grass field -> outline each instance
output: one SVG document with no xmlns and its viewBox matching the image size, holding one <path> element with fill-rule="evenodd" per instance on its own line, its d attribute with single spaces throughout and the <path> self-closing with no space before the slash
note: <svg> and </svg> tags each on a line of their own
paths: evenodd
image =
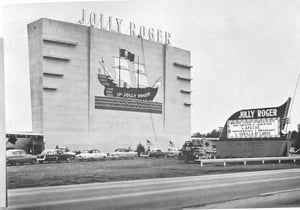
<svg viewBox="0 0 300 210">
<path fill-rule="evenodd" d="M 153 178 L 172 177 L 187 176 L 211 174 L 261 170 L 267 170 L 291 168 L 296 168 L 300 167 L 300 163 L 283 163 L 254 164 L 247 165 L 245 166 L 241 164 L 230 164 L 225 167 L 222 165 L 206 165 L 202 167 L 198 164 L 187 164 L 182 161 L 175 159 L 149 159 L 139 158 L 132 160 L 114 160 L 87 162 L 74 161 L 70 163 L 58 163 L 11 166 L 7 167 L 8 185 L 9 189 L 17 188 L 61 185 L 87 183 L 115 181 Z"/>
</svg>

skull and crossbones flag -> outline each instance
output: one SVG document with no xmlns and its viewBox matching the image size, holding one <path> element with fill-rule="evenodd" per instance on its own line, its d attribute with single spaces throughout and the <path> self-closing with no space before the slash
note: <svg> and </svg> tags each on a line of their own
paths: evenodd
<svg viewBox="0 0 300 210">
<path fill-rule="evenodd" d="M 129 51 L 125 49 L 120 49 L 120 57 L 122 57 L 129 60 L 129 61 L 134 62 L 135 55 Z"/>
</svg>

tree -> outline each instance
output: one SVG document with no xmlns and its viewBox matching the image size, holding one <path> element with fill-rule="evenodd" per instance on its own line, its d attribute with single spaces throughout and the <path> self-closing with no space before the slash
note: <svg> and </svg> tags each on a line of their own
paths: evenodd
<svg viewBox="0 0 300 210">
<path fill-rule="evenodd" d="M 197 133 L 193 133 L 192 136 L 193 137 L 205 137 L 205 134 L 201 134 L 200 132 L 195 132 Z"/>
<path fill-rule="evenodd" d="M 221 132 L 219 130 L 215 129 L 211 131 L 212 132 L 207 133 L 206 137 L 209 138 L 219 138 L 221 134 Z"/>
<path fill-rule="evenodd" d="M 145 152 L 145 148 L 140 142 L 137 146 L 136 153 L 137 151 L 138 155 L 139 157 L 141 153 L 144 152 Z"/>
<path fill-rule="evenodd" d="M 219 129 L 216 129 L 212 130 L 212 131 L 205 134 L 201 134 L 200 132 L 193 133 L 192 136 L 193 137 L 197 137 L 204 138 L 202 137 L 211 138 L 219 138 L 221 134 L 221 130 Z"/>
<path fill-rule="evenodd" d="M 15 136 L 11 136 L 8 140 L 8 142 L 12 144 L 16 144 L 17 138 Z"/>
</svg>

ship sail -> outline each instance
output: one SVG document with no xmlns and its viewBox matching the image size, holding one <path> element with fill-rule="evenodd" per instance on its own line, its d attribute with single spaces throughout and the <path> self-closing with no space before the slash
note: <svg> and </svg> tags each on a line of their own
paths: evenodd
<svg viewBox="0 0 300 210">
<path fill-rule="evenodd" d="M 135 63 L 134 65 L 135 69 L 134 74 L 135 75 L 136 87 L 147 87 L 149 86 L 147 76 L 145 72 L 145 70 L 144 65 Z"/>
<path fill-rule="evenodd" d="M 139 75 L 136 73 L 135 72 L 136 81 L 138 81 L 137 83 L 137 87 L 146 87 L 150 86 L 148 84 L 148 80 L 146 75 L 140 74 Z"/>
<path fill-rule="evenodd" d="M 158 90 L 158 85 L 157 87 L 158 79 L 155 83 L 155 86 L 149 86 L 147 76 L 145 70 L 145 64 L 139 64 L 139 56 L 136 63 L 134 63 L 135 54 L 125 49 L 119 49 L 120 52 L 119 57 L 113 57 L 113 67 L 112 72 L 107 71 L 104 65 L 104 61 L 100 62 L 100 65 L 103 67 L 104 71 L 102 74 L 99 70 L 98 76 L 98 80 L 104 87 L 104 96 L 114 97 L 131 98 L 143 100 L 152 101 L 156 95 Z"/>
<path fill-rule="evenodd" d="M 118 81 L 119 81 L 120 78 L 120 87 L 131 87 L 131 77 L 128 62 L 126 59 L 120 58 L 114 58 L 114 64 L 113 68 L 115 69 L 115 80 Z M 120 76 L 119 74 L 120 72 Z"/>
</svg>

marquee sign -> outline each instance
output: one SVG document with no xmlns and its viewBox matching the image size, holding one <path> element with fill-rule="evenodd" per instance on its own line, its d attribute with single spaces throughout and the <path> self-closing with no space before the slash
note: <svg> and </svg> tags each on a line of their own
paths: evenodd
<svg viewBox="0 0 300 210">
<path fill-rule="evenodd" d="M 281 131 L 283 130 L 286 124 L 286 119 L 291 99 L 289 98 L 282 106 L 278 107 L 267 108 L 253 109 L 242 110 L 235 113 L 228 119 L 222 132 L 220 140 L 235 139 L 252 139 L 279 138 L 283 135 Z"/>
<path fill-rule="evenodd" d="M 228 120 L 227 125 L 227 137 L 231 139 L 240 138 L 276 138 L 280 137 L 280 118 L 266 118 L 264 119 L 235 120 Z"/>
<path fill-rule="evenodd" d="M 111 16 L 107 17 L 100 13 L 98 14 L 93 12 L 87 13 L 83 8 L 82 12 L 82 16 L 80 20 L 78 22 L 79 24 L 93 27 L 119 33 L 123 33 L 122 27 L 123 29 L 124 27 L 124 23 L 123 19 L 119 18 L 115 18 Z M 165 31 L 163 31 L 159 29 L 149 28 L 144 27 L 146 26 L 136 26 L 138 25 L 130 21 L 129 26 L 129 35 L 135 37 L 139 36 L 145 39 L 156 42 L 166 44 L 170 44 L 170 42 L 171 34 Z"/>
</svg>

